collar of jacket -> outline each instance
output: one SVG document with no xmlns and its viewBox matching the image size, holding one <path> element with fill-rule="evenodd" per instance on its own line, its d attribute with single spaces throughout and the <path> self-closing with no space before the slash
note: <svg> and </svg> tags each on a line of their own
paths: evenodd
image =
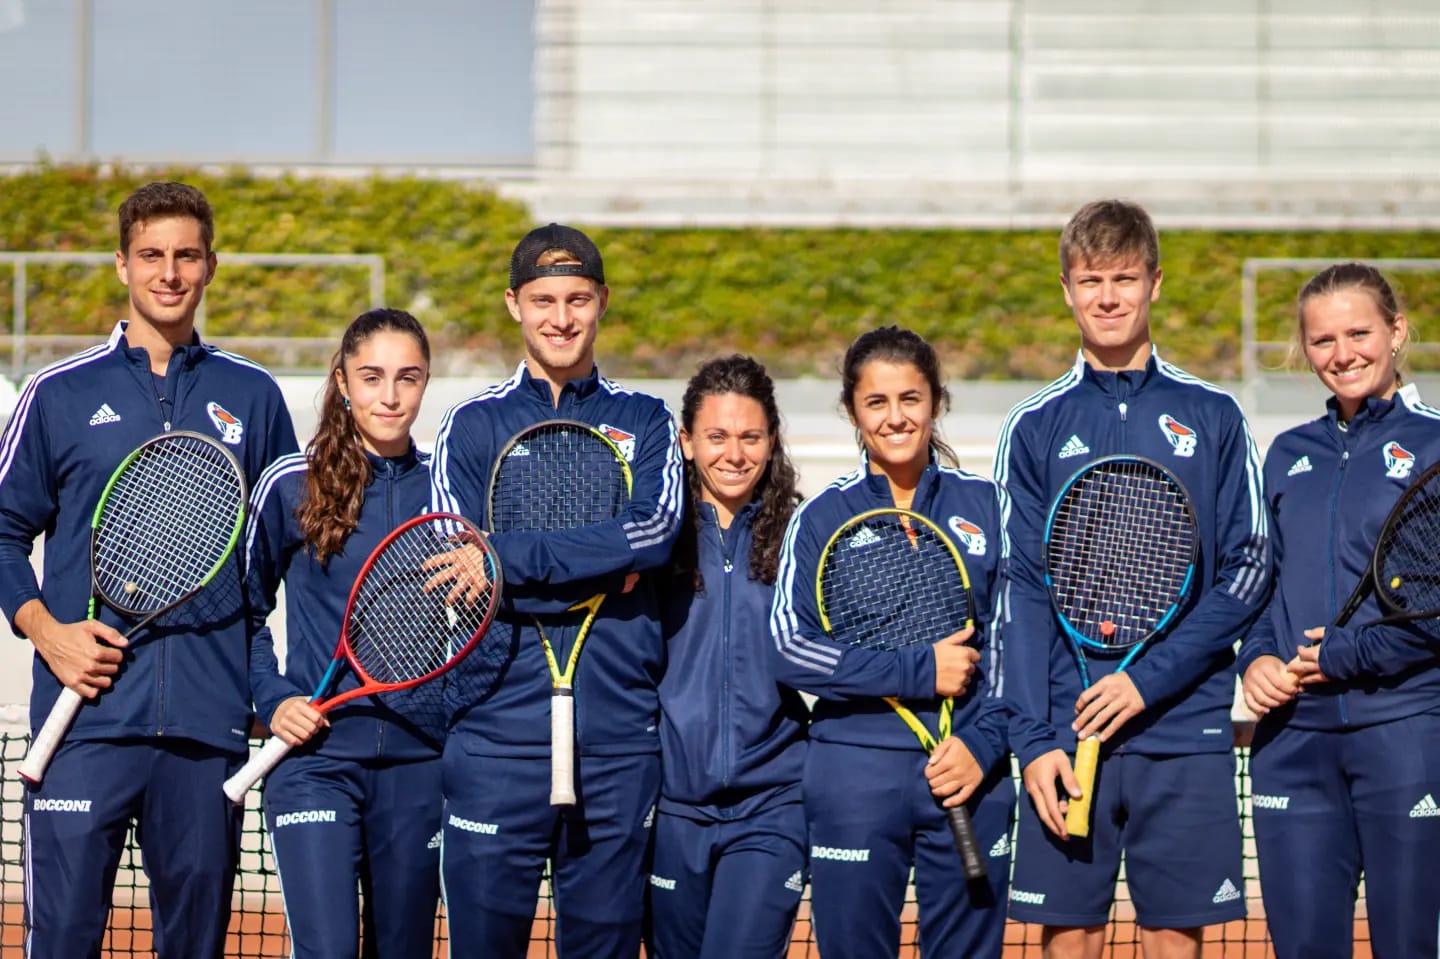
<svg viewBox="0 0 1440 959">
<path fill-rule="evenodd" d="M 741 507 L 734 515 L 732 519 L 731 528 L 750 525 L 759 508 L 757 500 L 753 499 Z M 697 511 L 702 525 L 711 526 L 718 526 L 718 512 L 715 506 L 708 502 L 701 500 L 697 502 Z"/>
<path fill-rule="evenodd" d="M 875 503 L 875 508 L 887 508 L 895 505 L 892 496 L 888 477 L 882 472 L 871 471 L 868 452 L 862 448 L 861 453 L 861 467 L 864 475 L 862 481 L 868 498 Z M 914 497 L 908 509 L 913 512 L 925 514 L 925 509 L 933 497 L 938 475 L 933 447 L 930 453 L 930 460 L 917 483 Z"/>
<path fill-rule="evenodd" d="M 1108 395 L 1115 396 L 1123 395 L 1128 396 L 1133 395 L 1142 390 L 1159 375 L 1158 370 L 1157 354 L 1152 346 L 1151 353 L 1143 367 L 1139 369 L 1112 371 L 1098 370 L 1085 361 L 1082 353 L 1078 361 L 1083 380 Z"/>
<path fill-rule="evenodd" d="M 110 339 L 112 346 L 120 352 L 129 363 L 138 367 L 143 366 L 147 373 L 150 369 L 150 358 L 148 352 L 144 349 L 130 346 L 126 337 L 128 321 L 120 321 L 112 332 Z M 183 366 L 192 367 L 214 348 L 202 343 L 197 332 L 192 332 L 191 342 L 172 351 L 181 353 Z"/>
<path fill-rule="evenodd" d="M 366 450 L 365 454 L 376 476 L 383 476 L 396 477 L 409 473 L 420 463 L 421 459 L 412 439 L 409 449 L 405 453 L 395 457 L 383 457 Z"/>
<path fill-rule="evenodd" d="M 531 390 L 549 406 L 553 406 L 554 399 L 549 382 L 532 375 L 526 362 L 522 360 L 519 368 L 520 382 Z M 599 389 L 600 377 L 597 366 L 593 365 L 585 377 L 568 381 L 562 388 L 561 392 L 571 391 L 579 398 L 584 398 L 594 393 Z"/>
</svg>

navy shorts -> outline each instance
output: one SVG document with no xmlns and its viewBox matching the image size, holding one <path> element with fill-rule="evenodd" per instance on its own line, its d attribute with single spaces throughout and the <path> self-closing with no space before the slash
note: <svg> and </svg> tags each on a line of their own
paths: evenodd
<svg viewBox="0 0 1440 959">
<path fill-rule="evenodd" d="M 1043 827 L 1028 796 L 1022 796 L 1008 914 L 1015 920 L 1058 927 L 1091 927 L 1108 922 L 1123 854 L 1128 889 L 1140 926 L 1157 929 L 1191 929 L 1245 917 L 1243 867 L 1235 754 L 1228 752 L 1168 757 L 1118 753 L 1106 756 L 1099 770 L 1089 838 L 1061 840 Z"/>
</svg>

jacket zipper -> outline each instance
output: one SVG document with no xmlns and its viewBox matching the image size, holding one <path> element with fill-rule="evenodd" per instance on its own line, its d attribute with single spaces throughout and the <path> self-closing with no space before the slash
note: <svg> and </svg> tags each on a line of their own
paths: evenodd
<svg viewBox="0 0 1440 959">
<path fill-rule="evenodd" d="M 385 471 L 384 483 L 387 529 L 394 530 L 398 524 L 395 515 L 395 502 L 394 489 L 395 477 L 392 463 L 385 461 L 384 465 Z M 386 722 L 382 720 L 377 720 L 377 738 L 376 759 L 383 758 L 384 754 Z"/>
<path fill-rule="evenodd" d="M 723 530 L 717 523 L 715 528 L 722 548 L 724 579 L 722 598 L 722 683 L 720 709 L 720 727 L 722 742 L 722 754 L 725 766 L 723 781 L 724 787 L 728 789 L 731 785 L 733 766 L 731 751 L 729 710 L 732 659 L 730 649 L 731 597 L 731 585 L 733 564 Z"/>
<path fill-rule="evenodd" d="M 1336 565 L 1336 526 L 1342 489 L 1345 482 L 1345 471 L 1350 456 L 1346 434 L 1339 437 L 1341 448 L 1341 455 L 1336 475 L 1336 481 L 1331 501 L 1330 538 L 1328 561 L 1330 576 L 1330 591 L 1332 599 L 1332 620 L 1336 605 L 1337 570 Z M 1342 726 L 1348 726 L 1345 692 L 1340 692 L 1336 698 L 1337 706 Z"/>
<path fill-rule="evenodd" d="M 165 710 L 166 666 L 168 655 L 168 644 L 162 634 L 159 638 L 160 650 L 157 681 L 157 736 L 165 736 Z M 165 399 L 162 386 L 156 388 L 152 372 L 147 367 L 146 374 L 150 376 L 150 381 L 163 426 L 163 432 L 171 432 L 173 422 L 165 417 Z M 168 366 L 176 362 L 173 354 L 167 366 L 166 380 L 168 380 Z M 171 403 L 173 413 L 175 404 Z M 178 395 L 178 382 L 176 391 Z"/>
</svg>

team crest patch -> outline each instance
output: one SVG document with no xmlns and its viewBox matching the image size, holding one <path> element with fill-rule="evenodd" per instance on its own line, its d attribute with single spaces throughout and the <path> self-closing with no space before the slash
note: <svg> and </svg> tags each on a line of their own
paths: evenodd
<svg viewBox="0 0 1440 959">
<path fill-rule="evenodd" d="M 243 422 L 217 403 L 212 401 L 207 404 L 206 408 L 210 419 L 219 432 L 221 440 L 228 445 L 238 445 L 242 440 L 244 429 Z"/>
<path fill-rule="evenodd" d="M 1190 457 L 1194 455 L 1197 442 L 1197 435 L 1193 429 L 1183 424 L 1167 413 L 1160 416 L 1158 421 L 1161 429 L 1174 450 L 1176 457 Z"/>
<path fill-rule="evenodd" d="M 960 516 L 951 516 L 948 521 L 949 528 L 962 543 L 970 555 L 980 556 L 985 555 L 987 548 L 987 538 L 982 528 Z"/>
<path fill-rule="evenodd" d="M 602 424 L 597 428 L 603 435 L 616 445 L 627 462 L 634 462 L 636 438 L 634 434 L 606 424 Z"/>
<path fill-rule="evenodd" d="M 1415 464 L 1415 456 L 1395 441 L 1389 441 L 1383 448 L 1383 453 L 1387 477 L 1399 479 L 1405 479 L 1410 476 Z"/>
</svg>

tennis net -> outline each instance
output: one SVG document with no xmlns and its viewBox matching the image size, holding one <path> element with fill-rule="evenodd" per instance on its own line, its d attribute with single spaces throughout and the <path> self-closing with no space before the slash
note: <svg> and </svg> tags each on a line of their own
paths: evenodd
<svg viewBox="0 0 1440 959">
<path fill-rule="evenodd" d="M 236 959 L 280 959 L 289 955 L 280 888 L 259 810 L 258 791 L 251 790 L 245 812 L 240 873 L 237 878 L 227 955 Z M 24 849 L 22 831 L 24 785 L 15 773 L 28 745 L 28 736 L 6 733 L 0 739 L 3 750 L 3 776 L 0 785 L 0 879 L 0 955 L 20 955 L 23 944 Z M 1245 882 L 1250 918 L 1207 930 L 1205 959 L 1261 959 L 1272 955 L 1262 914 L 1249 809 L 1248 749 L 1241 748 L 1237 795 L 1241 805 L 1245 838 Z M 118 874 L 104 955 L 114 959 L 152 955 L 148 899 L 140 855 L 132 834 L 126 845 Z M 1133 909 L 1124 891 L 1123 885 L 1107 932 L 1109 957 L 1127 959 L 1140 956 Z M 534 959 L 555 956 L 553 910 L 547 883 L 542 883 L 529 955 Z M 1011 922 L 1006 930 L 1006 959 L 1039 959 L 1039 929 Z M 808 916 L 808 891 L 794 933 L 790 959 L 818 959 Z M 917 956 L 916 909 L 912 889 L 906 901 L 900 956 L 907 959 Z M 1363 897 L 1357 912 L 1356 956 L 1369 956 Z M 448 956 L 443 907 L 437 915 L 435 957 Z"/>
</svg>

